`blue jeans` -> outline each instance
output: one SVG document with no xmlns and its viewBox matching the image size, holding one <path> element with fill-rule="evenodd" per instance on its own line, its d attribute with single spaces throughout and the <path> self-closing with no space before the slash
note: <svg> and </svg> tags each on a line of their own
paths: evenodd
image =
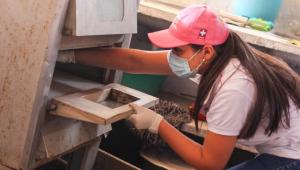
<svg viewBox="0 0 300 170">
<path fill-rule="evenodd" d="M 229 170 L 300 170 L 300 160 L 286 158 L 280 157 L 274 155 L 266 154 L 260 154 L 254 158 L 240 164 L 228 169 Z"/>
</svg>

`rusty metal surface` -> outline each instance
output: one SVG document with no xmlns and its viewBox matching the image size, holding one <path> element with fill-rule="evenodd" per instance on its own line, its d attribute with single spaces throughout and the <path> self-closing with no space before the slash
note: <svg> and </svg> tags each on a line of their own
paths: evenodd
<svg viewBox="0 0 300 170">
<path fill-rule="evenodd" d="M 38 119 L 31 114 L 34 112 L 38 115 L 43 94 L 44 74 L 41 73 L 44 68 L 49 68 L 48 60 L 45 59 L 45 54 L 48 52 L 52 53 L 52 46 L 49 46 L 49 35 L 53 26 L 53 21 L 60 19 L 60 14 L 55 12 L 56 7 L 58 0 L 51 1 L 41 0 L 43 1 L 29 0 L 25 1 L 13 0 L 8 1 L 0 0 L 1 5 L 0 9 L 3 14 L 0 18 L 0 73 L 0 140 L 0 164 L 16 169 L 20 168 L 20 161 L 26 157 L 25 165 L 27 167 L 29 155 L 32 151 L 24 151 L 24 149 L 32 149 L 25 147 L 25 143 L 29 138 L 29 143 L 32 142 L 34 131 L 29 131 L 30 121 Z M 38 105 L 35 111 L 34 105 Z M 28 133 L 31 133 L 28 138 Z M 40 86 L 42 89 L 38 89 Z"/>
<path fill-rule="evenodd" d="M 39 142 L 40 128 L 43 122 L 45 111 L 45 103 L 47 99 L 51 81 L 53 74 L 53 70 L 60 41 L 63 21 L 66 8 L 68 4 L 69 0 L 40 1 L 30 0 L 26 1 L 12 0 L 8 1 L 4 0 L 0 0 L 1 5 L 0 9 L 4 14 L 0 16 L 0 76 L 0 164 L 16 169 L 31 169 L 36 155 L 35 151 Z M 115 36 L 113 41 L 122 41 L 123 36 Z M 89 125 L 79 125 L 78 123 L 77 127 L 86 127 Z"/>
<path fill-rule="evenodd" d="M 61 31 L 63 26 L 69 0 L 57 0 L 55 4 L 55 8 L 52 14 L 54 17 L 51 24 L 51 28 L 49 31 L 48 39 L 42 67 L 37 87 L 37 90 L 34 103 L 32 112 L 25 144 L 21 159 L 20 166 L 21 169 L 31 169 L 35 166 L 35 162 L 36 150 L 39 142 L 40 136 L 40 129 L 43 123 L 45 114 L 45 106 L 47 101 L 54 70 L 58 48 L 59 44 L 61 40 Z"/>
<path fill-rule="evenodd" d="M 98 137 L 102 134 L 109 132 L 111 129 L 111 125 L 106 125 L 106 126 L 94 124 L 66 118 L 61 117 L 51 121 L 44 124 L 41 130 L 44 143 L 47 155 L 47 159 L 48 158 L 54 157 L 88 141 Z"/>
<path fill-rule="evenodd" d="M 75 147 L 70 150 L 69 150 L 66 152 L 60 154 L 54 157 L 42 159 L 36 159 L 35 161 L 35 165 L 32 169 L 36 168 L 49 162 L 53 160 L 61 157 L 62 156 L 75 151 L 81 148 L 96 142 L 100 140 L 101 140 L 102 137 L 98 137 L 96 138 L 95 138 L 89 141 Z"/>
<path fill-rule="evenodd" d="M 9 168 L 4 166 L 0 165 L 0 170 L 13 170 Z"/>
</svg>

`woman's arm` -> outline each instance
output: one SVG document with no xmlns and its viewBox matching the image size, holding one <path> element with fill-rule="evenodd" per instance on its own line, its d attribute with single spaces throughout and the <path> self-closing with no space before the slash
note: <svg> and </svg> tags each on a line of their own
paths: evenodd
<svg viewBox="0 0 300 170">
<path fill-rule="evenodd" d="M 194 167 L 198 169 L 211 169 L 215 170 L 224 168 L 230 157 L 235 146 L 237 140 L 237 136 L 229 136 L 219 135 L 210 131 L 207 132 L 203 146 L 195 142 L 184 135 L 164 120 L 162 116 L 151 110 L 147 108 L 142 107 L 132 103 L 128 104 L 136 111 L 136 114 L 132 114 L 128 119 L 135 125 L 137 129 L 147 129 L 154 133 L 158 132 L 175 152 L 188 163 Z"/>
<path fill-rule="evenodd" d="M 167 51 L 159 51 L 155 52 L 130 49 L 112 48 L 114 49 L 85 49 L 75 50 L 75 59 L 76 63 L 79 63 L 92 66 L 103 67 L 111 69 L 119 70 L 130 73 L 141 74 L 149 74 L 170 75 L 174 75 L 168 63 L 167 58 Z"/>
<path fill-rule="evenodd" d="M 158 131 L 159 133 L 174 151 L 189 164 L 198 169 L 211 169 L 215 170 L 219 169 L 223 169 L 227 163 L 232 153 L 235 146 L 237 140 L 237 136 L 229 136 L 219 135 L 215 133 L 208 131 L 205 138 L 203 146 L 195 142 L 184 135 L 164 120 L 162 120 L 159 126 Z"/>
</svg>

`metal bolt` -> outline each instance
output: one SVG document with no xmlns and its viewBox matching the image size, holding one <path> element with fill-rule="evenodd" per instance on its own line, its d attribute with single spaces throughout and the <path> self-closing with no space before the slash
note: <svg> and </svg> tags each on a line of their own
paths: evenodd
<svg viewBox="0 0 300 170">
<path fill-rule="evenodd" d="M 71 30 L 69 29 L 67 29 L 63 32 L 67 35 L 70 35 L 71 34 Z"/>
<path fill-rule="evenodd" d="M 55 104 L 51 104 L 50 107 L 52 109 L 56 109 L 56 105 Z"/>
</svg>

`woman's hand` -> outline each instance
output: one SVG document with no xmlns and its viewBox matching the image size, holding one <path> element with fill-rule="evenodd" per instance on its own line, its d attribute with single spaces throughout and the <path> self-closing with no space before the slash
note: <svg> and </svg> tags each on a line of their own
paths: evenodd
<svg viewBox="0 0 300 170">
<path fill-rule="evenodd" d="M 144 107 L 141 107 L 135 104 L 131 103 L 128 104 L 136 111 L 136 114 L 131 115 L 128 119 L 135 125 L 137 129 L 147 129 L 151 132 L 154 133 L 158 133 L 158 128 L 160 123 L 163 118 L 161 115 L 151 110 Z"/>
</svg>

